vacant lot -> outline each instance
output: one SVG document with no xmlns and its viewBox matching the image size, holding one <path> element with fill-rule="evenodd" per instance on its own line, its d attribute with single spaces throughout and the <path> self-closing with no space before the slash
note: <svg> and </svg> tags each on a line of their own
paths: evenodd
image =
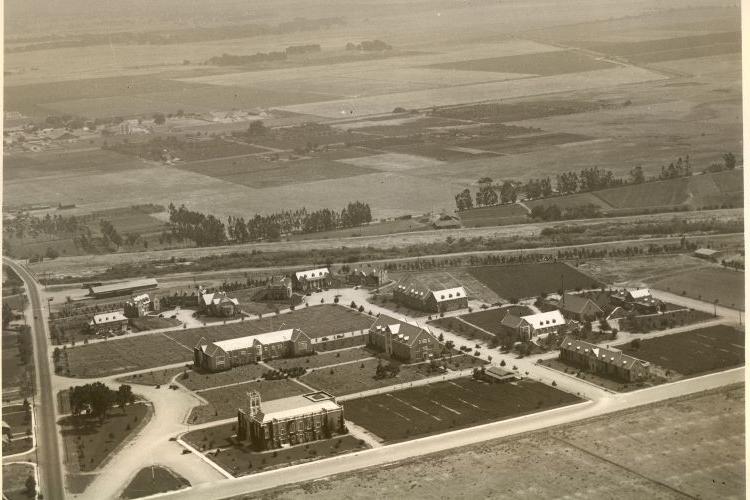
<svg viewBox="0 0 750 500">
<path fill-rule="evenodd" d="M 141 469 L 131 481 L 122 494 L 122 498 L 127 499 L 134 499 L 148 496 L 160 493 L 182 489 L 190 486 L 189 481 L 172 471 L 162 466 L 155 465 Z"/>
<path fill-rule="evenodd" d="M 545 76 L 582 72 L 615 67 L 614 65 L 577 51 L 554 51 L 539 53 L 460 61 L 433 65 L 429 67 L 440 69 L 471 71 L 485 71 L 505 73 L 531 74 Z"/>
<path fill-rule="evenodd" d="M 501 266 L 486 266 L 470 268 L 469 272 L 477 279 L 485 284 L 500 296 L 507 299 L 531 297 L 560 290 L 564 286 L 565 290 L 573 290 L 581 288 L 598 288 L 601 283 L 590 277 L 563 263 L 552 263 L 546 264 L 537 263 Z"/>
<path fill-rule="evenodd" d="M 284 449 L 261 452 L 255 451 L 247 444 L 237 444 L 236 439 L 236 424 L 232 423 L 217 426 L 191 432 L 184 436 L 185 441 L 198 449 L 203 451 L 215 449 L 219 452 L 207 453 L 208 457 L 236 477 L 271 469 L 310 461 L 350 452 L 359 449 L 367 448 L 365 443 L 349 435 L 337 436 L 330 439 L 316 441 Z"/>
<path fill-rule="evenodd" d="M 744 272 L 733 271 L 713 266 L 700 269 L 692 270 L 649 283 L 655 288 L 709 302 L 717 300 L 719 304 L 733 308 L 744 310 L 745 296 Z"/>
<path fill-rule="evenodd" d="M 629 344 L 618 346 L 626 353 L 686 376 L 691 376 L 736 367 L 744 364 L 744 333 L 729 326 L 719 325 L 654 338 L 641 340 L 639 347 L 635 349 Z"/>
<path fill-rule="evenodd" d="M 451 429 L 469 426 L 579 402 L 576 397 L 540 383 L 528 380 L 512 383 L 491 384 L 467 378 L 444 382 L 344 402 L 347 418 L 389 442 L 400 441 Z"/>
<path fill-rule="evenodd" d="M 233 417 L 237 415 L 237 409 L 247 405 L 247 391 L 256 390 L 260 392 L 262 401 L 268 401 L 311 392 L 301 385 L 289 379 L 283 380 L 275 380 L 243 383 L 199 392 L 197 394 L 207 400 L 210 404 L 197 407 L 192 410 L 189 418 L 190 423 L 196 424 Z"/>
<path fill-rule="evenodd" d="M 314 371 L 301 377 L 300 381 L 317 389 L 325 391 L 337 396 L 355 393 L 371 389 L 405 383 L 429 377 L 428 365 L 401 365 L 399 374 L 394 377 L 375 379 L 376 369 L 379 361 L 374 358 L 357 363 L 353 363 Z"/>
<path fill-rule="evenodd" d="M 357 348 L 348 349 L 332 352 L 325 352 L 313 355 L 287 359 L 276 359 L 266 363 L 276 369 L 298 367 L 303 367 L 309 369 L 322 367 L 341 363 L 345 363 L 375 357 L 375 353 L 363 347 L 355 347 Z"/>
<path fill-rule="evenodd" d="M 21 463 L 10 463 L 2 466 L 2 489 L 3 497 L 9 500 L 30 500 L 34 495 L 27 495 L 26 490 L 25 483 L 29 476 L 34 477 L 34 469 L 31 464 Z"/>
<path fill-rule="evenodd" d="M 276 500 L 304 497 L 313 500 L 344 497 L 357 490 L 369 498 L 491 498 L 535 500 L 541 498 L 600 498 L 604 497 L 619 498 L 675 498 L 679 495 L 697 498 L 743 498 L 745 488 L 744 386 L 739 385 L 637 408 L 549 431 L 539 431 L 519 437 L 506 438 L 400 462 L 381 468 L 364 470 L 265 492 L 265 497 Z"/>
<path fill-rule="evenodd" d="M 34 369 L 33 362 L 23 363 L 21 357 L 18 347 L 18 331 L 7 329 L 2 331 L 2 390 L 3 400 L 13 400 L 13 399 L 30 397 L 32 393 L 34 385 Z"/>
<path fill-rule="evenodd" d="M 136 404 L 125 407 L 124 411 L 119 409 L 111 409 L 104 421 L 86 416 L 73 416 L 63 417 L 59 422 L 63 439 L 63 445 L 65 461 L 69 472 L 86 472 L 94 470 L 100 466 L 107 458 L 135 429 L 149 418 L 152 411 L 151 407 L 144 404 Z"/>
<path fill-rule="evenodd" d="M 522 223 L 528 221 L 528 211 L 520 205 L 512 204 L 491 207 L 477 208 L 459 213 L 462 222 L 465 227 L 480 227 Z"/>
</svg>

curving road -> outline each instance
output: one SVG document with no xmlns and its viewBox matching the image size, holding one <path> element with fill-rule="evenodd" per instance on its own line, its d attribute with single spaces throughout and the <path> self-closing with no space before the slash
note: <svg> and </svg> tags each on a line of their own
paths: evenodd
<svg viewBox="0 0 750 500">
<path fill-rule="evenodd" d="M 3 262 L 12 268 L 24 282 L 30 302 L 33 318 L 30 323 L 32 328 L 37 394 L 35 402 L 36 427 L 35 431 L 38 448 L 39 486 L 45 498 L 49 500 L 64 499 L 65 495 L 59 439 L 56 422 L 56 408 L 55 397 L 51 383 L 50 358 L 48 354 L 48 332 L 46 320 L 46 309 L 42 301 L 40 286 L 23 266 L 12 260 L 3 257 Z"/>
</svg>

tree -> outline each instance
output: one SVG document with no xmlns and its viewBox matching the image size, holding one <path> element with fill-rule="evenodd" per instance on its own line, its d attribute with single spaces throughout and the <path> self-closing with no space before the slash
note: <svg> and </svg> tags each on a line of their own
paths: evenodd
<svg viewBox="0 0 750 500">
<path fill-rule="evenodd" d="M 632 184 L 639 184 L 645 182 L 645 177 L 641 166 L 635 166 L 630 172 L 630 180 Z"/>
<path fill-rule="evenodd" d="M 455 196 L 456 206 L 458 211 L 462 211 L 467 210 L 473 208 L 473 203 L 471 194 L 470 189 L 466 188 Z"/>
<path fill-rule="evenodd" d="M 25 483 L 25 492 L 27 496 L 32 496 L 36 494 L 36 481 L 33 475 L 29 475 L 26 480 Z"/>
<path fill-rule="evenodd" d="M 722 154 L 722 158 L 724 162 L 724 165 L 727 170 L 731 170 L 735 168 L 736 166 L 736 159 L 733 153 L 730 152 L 723 155 Z"/>
<path fill-rule="evenodd" d="M 162 113 L 155 113 L 153 116 L 154 123 L 157 125 L 161 125 L 165 123 L 166 122 L 166 118 L 164 114 Z"/>
<path fill-rule="evenodd" d="M 517 199 L 517 189 L 515 185 L 510 181 L 504 181 L 501 187 L 500 194 L 500 198 L 502 203 L 515 203 Z"/>
<path fill-rule="evenodd" d="M 126 384 L 119 385 L 119 387 L 115 396 L 116 401 L 118 405 L 124 411 L 125 407 L 129 404 L 133 403 L 136 397 L 133 395 L 131 386 Z"/>
</svg>

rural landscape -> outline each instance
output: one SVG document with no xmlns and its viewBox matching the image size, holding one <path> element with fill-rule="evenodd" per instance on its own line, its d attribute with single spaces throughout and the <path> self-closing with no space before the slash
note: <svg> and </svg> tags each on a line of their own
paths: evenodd
<svg viewBox="0 0 750 500">
<path fill-rule="evenodd" d="M 741 8 L 735 1 L 662 2 L 594 0 L 553 3 L 537 0 L 272 2 L 147 2 L 10 0 L 5 3 L 3 140 L 2 341 L 3 499 L 48 499 L 443 498 L 744 498 L 746 488 L 744 210 Z"/>
</svg>

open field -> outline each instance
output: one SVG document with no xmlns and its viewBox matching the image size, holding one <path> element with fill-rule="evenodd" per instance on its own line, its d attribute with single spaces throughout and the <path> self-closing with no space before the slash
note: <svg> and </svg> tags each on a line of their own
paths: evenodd
<svg viewBox="0 0 750 500">
<path fill-rule="evenodd" d="M 181 384 L 190 390 L 198 391 L 220 386 L 237 383 L 247 382 L 259 379 L 264 372 L 268 371 L 268 368 L 257 364 L 248 364 L 234 367 L 229 370 L 215 373 L 198 371 L 194 370 L 189 371 L 187 377 L 181 376 L 178 379 Z"/>
<path fill-rule="evenodd" d="M 499 266 L 490 266 L 470 268 L 469 272 L 477 279 L 485 284 L 502 297 L 507 299 L 516 298 L 534 297 L 542 293 L 556 292 L 564 286 L 565 290 L 596 288 L 601 285 L 598 281 L 563 263 L 551 263 L 547 264 L 526 264 Z"/>
<path fill-rule="evenodd" d="M 71 177 L 78 178 L 93 174 L 113 173 L 133 169 L 138 170 L 148 167 L 144 162 L 136 158 L 111 151 L 107 151 L 96 148 L 87 149 L 54 151 L 31 153 L 3 155 L 4 181 L 31 180 L 53 182 L 58 179 Z M 62 203 L 74 201 L 69 199 L 61 199 Z"/>
<path fill-rule="evenodd" d="M 155 465 L 140 470 L 127 486 L 122 494 L 122 498 L 127 499 L 134 499 L 170 491 L 178 490 L 190 486 L 189 481 L 172 471 L 161 466 Z"/>
<path fill-rule="evenodd" d="M 705 373 L 736 367 L 744 364 L 744 333 L 732 327 L 724 325 L 719 325 L 648 339 L 641 339 L 638 348 L 633 348 L 631 344 L 624 344 L 618 347 L 628 354 L 660 366 L 667 370 L 675 371 L 685 376 L 693 376 Z"/>
<path fill-rule="evenodd" d="M 118 382 L 126 384 L 132 384 L 156 386 L 157 385 L 164 385 L 170 382 L 175 376 L 188 370 L 186 367 L 180 367 L 176 368 L 159 369 L 144 373 L 141 373 L 123 377 L 117 379 Z"/>
<path fill-rule="evenodd" d="M 547 76 L 582 72 L 612 68 L 613 64 L 593 57 L 581 52 L 569 50 L 565 51 L 555 51 L 521 55 L 469 60 L 432 65 L 431 68 L 470 71 L 482 71 Z"/>
<path fill-rule="evenodd" d="M 124 411 L 119 409 L 112 409 L 108 412 L 108 416 L 102 421 L 94 418 L 83 416 L 76 417 L 71 416 L 60 418 L 61 434 L 63 439 L 64 457 L 69 472 L 87 472 L 92 471 L 99 467 L 117 447 L 121 445 L 135 429 L 150 418 L 152 411 L 151 407 L 144 404 L 136 404 L 125 407 Z"/>
<path fill-rule="evenodd" d="M 25 483 L 29 476 L 34 477 L 34 469 L 31 464 L 23 463 L 11 463 L 2 465 L 2 490 L 3 496 L 9 500 L 28 500 L 34 496 L 26 494 Z"/>
<path fill-rule="evenodd" d="M 347 401 L 345 407 L 347 418 L 388 442 L 401 441 L 439 432 L 478 424 L 579 402 L 579 398 L 539 383 L 528 380 L 510 383 L 491 384 L 466 378 L 423 386 L 385 394 Z"/>
<path fill-rule="evenodd" d="M 313 355 L 287 359 L 274 359 L 266 363 L 276 369 L 298 367 L 303 367 L 309 369 L 322 367 L 335 364 L 344 363 L 369 358 L 376 356 L 374 352 L 362 347 L 355 347 L 357 348 L 346 349 L 333 352 L 325 352 Z"/>
<path fill-rule="evenodd" d="M 388 466 L 347 473 L 316 481 L 287 486 L 263 493 L 272 500 L 293 499 L 303 496 L 312 500 L 335 498 L 357 491 L 368 497 L 399 497 L 425 499 L 441 497 L 523 499 L 575 497 L 600 498 L 606 491 L 619 498 L 672 498 L 678 495 L 707 498 L 740 498 L 744 495 L 745 477 L 744 386 L 740 385 L 649 405 L 553 429 L 488 442 L 395 463 Z"/>
<path fill-rule="evenodd" d="M 4 401 L 30 397 L 35 385 L 33 360 L 26 363 L 22 360 L 18 346 L 18 334 L 15 330 L 5 329 L 2 332 L 2 393 Z"/>
<path fill-rule="evenodd" d="M 2 447 L 2 455 L 7 456 L 13 455 L 21 453 L 28 451 L 32 448 L 33 442 L 31 437 L 24 437 L 18 436 L 8 443 L 3 442 Z"/>
<path fill-rule="evenodd" d="M 249 444 L 239 444 L 236 439 L 236 424 L 229 423 L 207 428 L 187 433 L 182 439 L 200 451 L 219 450 L 219 452 L 208 453 L 207 457 L 236 477 L 271 469 L 292 465 L 328 457 L 366 448 L 366 444 L 350 435 L 336 436 L 326 440 L 321 440 L 281 449 L 261 452 L 253 450 Z"/>
<path fill-rule="evenodd" d="M 520 224 L 528 221 L 528 211 L 520 205 L 516 204 L 508 204 L 489 207 L 478 208 L 461 212 L 459 215 L 462 222 L 465 227 L 476 227 L 493 226 L 509 224 Z"/>
<path fill-rule="evenodd" d="M 395 377 L 375 379 L 376 368 L 379 362 L 377 359 L 369 359 L 358 363 L 354 363 L 323 369 L 317 370 L 300 377 L 300 381 L 317 389 L 326 391 L 336 396 L 340 396 L 365 391 L 371 389 L 410 382 L 429 377 L 429 365 L 425 364 L 417 365 L 401 365 L 399 373 Z"/>
<path fill-rule="evenodd" d="M 708 266 L 706 261 L 687 254 L 674 254 L 672 255 L 661 255 L 620 258 L 613 258 L 589 260 L 580 263 L 579 269 L 583 272 L 596 278 L 605 283 L 613 283 L 619 286 L 644 286 L 672 275 L 690 271 L 696 271 Z"/>
<path fill-rule="evenodd" d="M 205 390 L 198 393 L 199 396 L 207 400 L 209 404 L 193 408 L 188 420 L 192 424 L 197 424 L 229 418 L 235 416 L 239 407 L 246 405 L 247 401 L 247 391 L 256 390 L 261 394 L 262 401 L 268 401 L 303 394 L 310 391 L 301 385 L 289 379 L 255 382 L 250 382 L 213 389 Z"/>
<path fill-rule="evenodd" d="M 745 277 L 744 272 L 721 268 L 716 266 L 711 266 L 680 273 L 650 282 L 653 287 L 659 289 L 709 302 L 717 301 L 722 305 L 737 309 L 744 310 L 745 298 Z"/>
</svg>

